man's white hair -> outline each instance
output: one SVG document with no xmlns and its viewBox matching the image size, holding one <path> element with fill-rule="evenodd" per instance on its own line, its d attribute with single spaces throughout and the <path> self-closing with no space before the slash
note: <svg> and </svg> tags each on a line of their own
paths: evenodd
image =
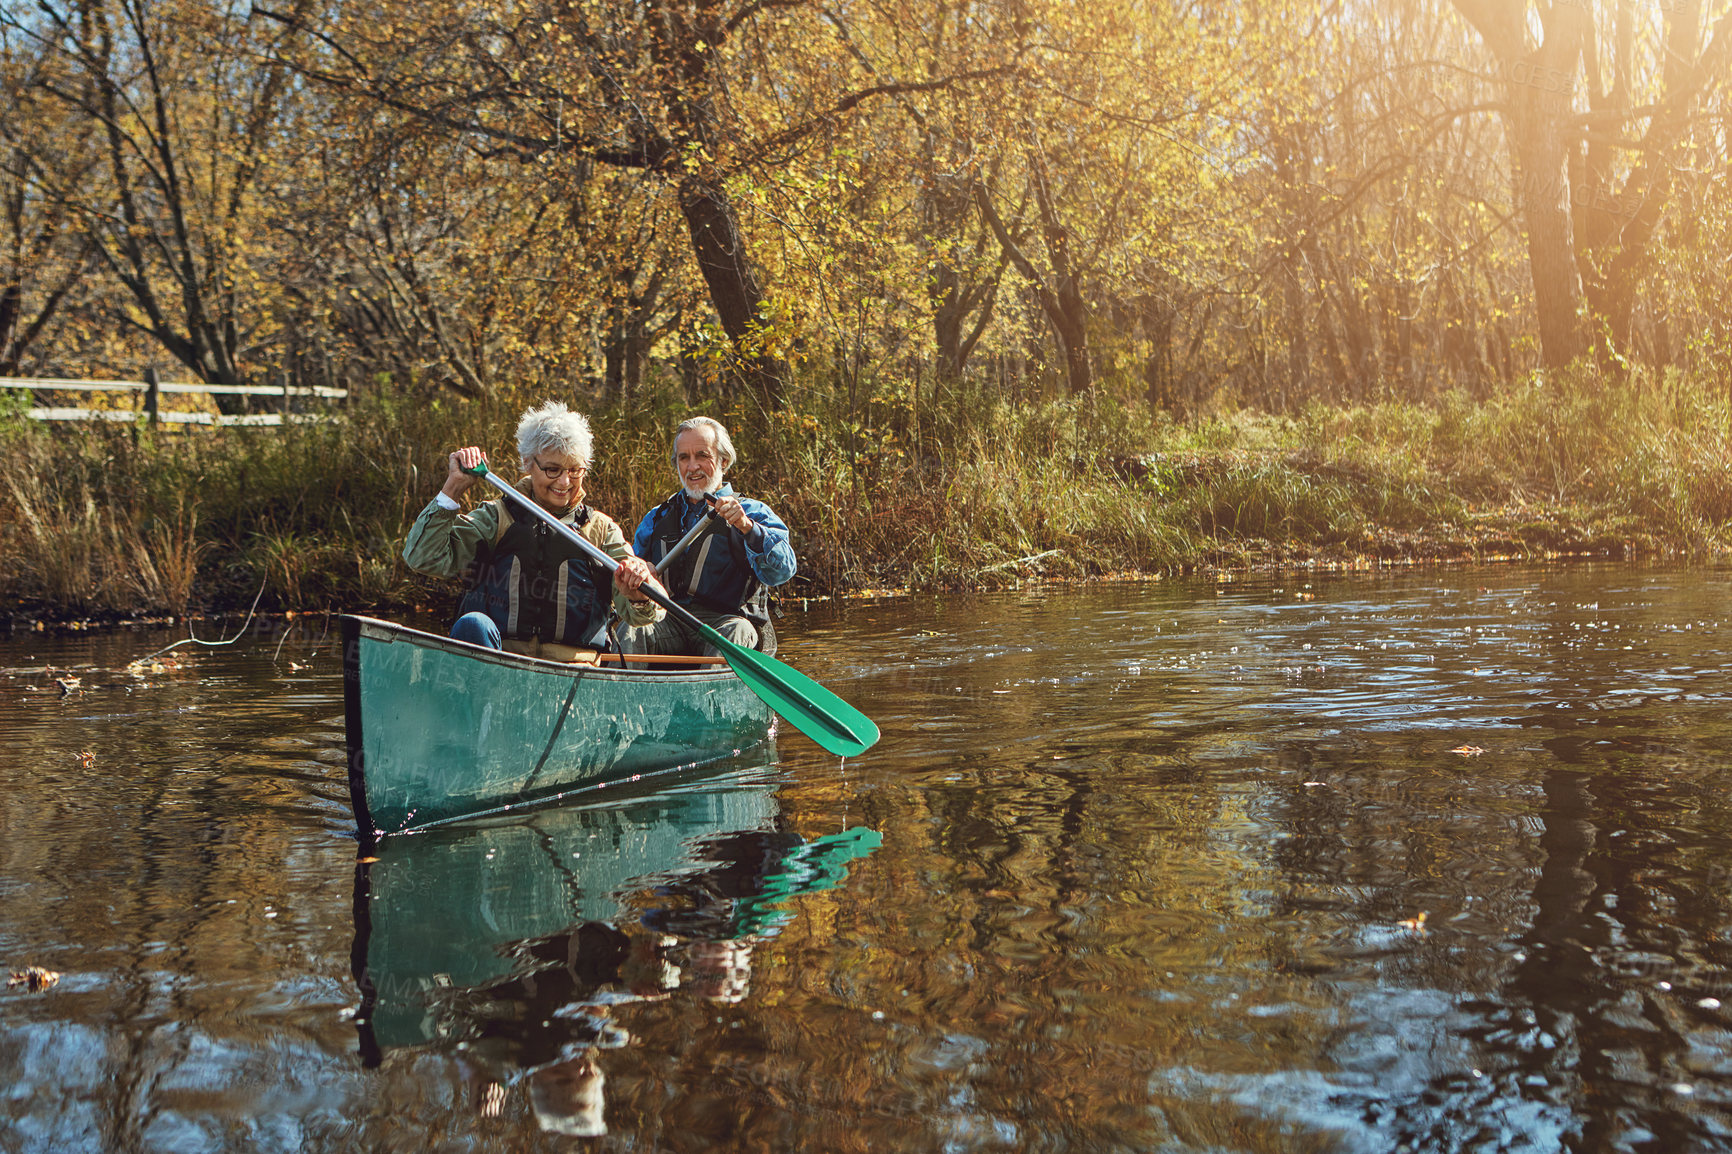
<svg viewBox="0 0 1732 1154">
<path fill-rule="evenodd" d="M 520 457 L 527 462 L 533 457 L 550 455 L 575 458 L 579 464 L 586 467 L 592 463 L 593 439 L 589 423 L 583 415 L 570 410 L 562 402 L 548 401 L 523 413 L 517 428 L 517 441 Z"/>
<path fill-rule="evenodd" d="M 679 469 L 677 442 L 682 433 L 697 430 L 706 430 L 713 434 L 714 446 L 720 460 L 721 469 L 725 472 L 733 467 L 737 459 L 734 447 L 726 429 L 720 422 L 705 416 L 688 418 L 677 427 L 673 435 L 670 457 L 675 470 Z"/>
</svg>

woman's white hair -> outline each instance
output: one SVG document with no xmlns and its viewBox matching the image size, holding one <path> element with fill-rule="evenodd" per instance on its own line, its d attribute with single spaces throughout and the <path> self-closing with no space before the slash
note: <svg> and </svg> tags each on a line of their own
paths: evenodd
<svg viewBox="0 0 1732 1154">
<path fill-rule="evenodd" d="M 719 457 L 722 471 L 726 471 L 732 468 L 737 459 L 734 447 L 726 429 L 720 422 L 708 417 L 701 416 L 686 419 L 674 431 L 670 456 L 674 469 L 679 469 L 677 442 L 680 436 L 687 431 L 706 430 L 713 434 L 714 447 Z"/>
<path fill-rule="evenodd" d="M 562 402 L 548 401 L 523 413 L 517 428 L 517 443 L 521 459 L 527 461 L 536 456 L 555 455 L 575 458 L 580 465 L 590 466 L 593 454 L 593 438 L 589 423 L 583 415 L 570 410 Z"/>
</svg>

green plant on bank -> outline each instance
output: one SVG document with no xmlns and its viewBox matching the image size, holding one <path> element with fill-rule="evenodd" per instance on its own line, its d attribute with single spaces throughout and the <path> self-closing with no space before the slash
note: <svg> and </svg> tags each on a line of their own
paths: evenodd
<svg viewBox="0 0 1732 1154">
<path fill-rule="evenodd" d="M 0 388 L 0 432 L 21 429 L 27 420 L 32 398 L 31 391 L 24 389 Z"/>
<path fill-rule="evenodd" d="M 252 565 L 260 574 L 265 587 L 274 590 L 285 605 L 294 606 L 303 605 L 302 588 L 303 577 L 317 565 L 321 548 L 311 540 L 293 532 L 275 533 L 263 532 L 255 535 L 249 545 L 248 556 Z"/>
<path fill-rule="evenodd" d="M 1483 402 L 1452 393 L 1429 405 L 1312 406 L 1297 414 L 1215 413 L 1180 421 L 1111 399 L 1011 397 L 977 382 L 933 387 L 887 377 L 856 381 L 851 407 L 835 382 L 814 378 L 791 389 L 786 406 L 766 416 L 746 401 L 690 406 L 665 386 L 591 413 L 598 443 L 589 500 L 628 527 L 674 489 L 667 435 L 682 416 L 708 412 L 732 428 L 742 458 L 729 476 L 745 491 L 771 502 L 793 527 L 802 569 L 788 596 L 872 588 L 991 587 L 1033 577 L 1060 578 L 1207 565 L 1410 556 L 1456 557 L 1668 551 L 1701 556 L 1724 547 L 1732 521 L 1732 449 L 1724 390 L 1669 373 L 1610 380 L 1583 369 L 1541 376 Z M 357 398 L 336 421 L 283 427 L 150 432 L 108 426 L 13 424 L 0 431 L 0 541 L 12 562 L 0 576 L 0 596 L 45 612 L 123 614 L 245 607 L 263 584 L 267 609 L 446 607 L 452 587 L 407 573 L 399 554 L 408 527 L 442 482 L 450 449 L 479 442 L 498 465 L 515 464 L 515 418 L 548 394 L 524 388 L 475 402 L 416 404 L 388 395 Z"/>
</svg>

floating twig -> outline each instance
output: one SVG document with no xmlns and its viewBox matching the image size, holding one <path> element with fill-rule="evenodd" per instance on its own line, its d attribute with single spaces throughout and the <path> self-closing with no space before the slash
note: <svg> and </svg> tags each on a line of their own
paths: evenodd
<svg viewBox="0 0 1732 1154">
<path fill-rule="evenodd" d="M 220 641 L 208 641 L 192 636 L 192 627 L 189 619 L 188 626 L 189 637 L 128 663 L 128 667 L 140 665 L 185 644 L 197 644 L 209 647 L 219 647 L 233 644 L 244 635 L 268 582 L 268 577 L 266 582 L 262 582 L 246 618 L 234 637 Z"/>
</svg>

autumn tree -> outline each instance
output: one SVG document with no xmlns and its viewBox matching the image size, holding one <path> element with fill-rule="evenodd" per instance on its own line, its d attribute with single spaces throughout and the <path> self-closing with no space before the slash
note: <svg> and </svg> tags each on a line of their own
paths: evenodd
<svg viewBox="0 0 1732 1154">
<path fill-rule="evenodd" d="M 1691 167 L 1684 162 L 1697 128 L 1712 134 L 1714 118 L 1702 115 L 1705 103 L 1724 90 L 1728 70 L 1732 68 L 1732 9 L 1724 13 L 1707 29 L 1705 6 L 1696 0 L 1641 11 L 1627 4 L 1615 7 L 1609 35 L 1597 28 L 1592 52 L 1585 54 L 1588 105 L 1587 130 L 1573 165 L 1572 213 L 1581 238 L 1577 246 L 1588 306 L 1606 351 L 1622 357 L 1633 353 L 1632 323 L 1640 286 L 1658 269 L 1657 230 L 1665 214 L 1674 207 L 1679 175 Z"/>
<path fill-rule="evenodd" d="M 11 7 L 0 11 L 7 34 L 41 54 L 44 62 L 20 96 L 91 140 L 91 149 L 63 149 L 57 140 L 40 134 L 22 142 L 37 196 L 75 223 L 99 266 L 124 290 L 124 299 L 109 312 L 113 321 L 145 333 L 205 382 L 243 384 L 256 369 L 250 360 L 264 338 L 269 310 L 262 309 L 255 194 L 275 141 L 287 126 L 292 89 L 287 69 L 259 61 L 274 52 L 284 33 L 248 23 L 246 12 L 172 0 L 41 0 L 30 9 Z"/>
<path fill-rule="evenodd" d="M 93 164 L 89 154 L 91 124 L 35 105 L 26 95 L 41 79 L 45 56 L 39 44 L 21 42 L 12 30 L 0 25 L 0 213 L 5 225 L 0 241 L 0 376 L 20 375 L 39 347 L 50 345 L 65 306 L 86 279 L 90 261 L 89 245 L 65 201 L 45 195 L 45 168 L 63 173 L 78 188 L 87 184 Z"/>
<path fill-rule="evenodd" d="M 1655 236 L 1655 263 L 1666 275 L 1652 278 L 1652 292 L 1643 294 L 1649 360 L 1678 364 L 1689 378 L 1706 382 L 1716 376 L 1732 401 L 1732 375 L 1724 371 L 1732 361 L 1732 272 L 1725 255 L 1732 250 L 1732 166 L 1727 165 L 1730 142 L 1723 126 L 1719 133 L 1698 132 L 1679 153 L 1672 177 L 1674 209 L 1661 220 Z M 1708 110 L 1716 114 L 1720 125 L 1727 126 L 1732 94 L 1721 89 Z M 1632 345 L 1642 331 L 1632 325 Z"/>
<path fill-rule="evenodd" d="M 996 189 L 1005 156 L 993 147 L 1028 51 L 1028 9 L 1024 4 L 978 5 L 911 1 L 871 8 L 882 24 L 836 26 L 836 34 L 868 79 L 878 84 L 898 75 L 934 79 L 963 73 L 993 78 L 987 83 L 899 92 L 846 142 L 873 171 L 859 178 L 876 192 L 871 219 L 883 220 L 921 259 L 910 271 L 923 280 L 937 377 L 941 382 L 960 379 L 991 324 L 1010 258 L 978 211 L 976 190 L 983 180 Z"/>
<path fill-rule="evenodd" d="M 1456 384 L 1479 390 L 1514 373 L 1512 351 L 1531 322 L 1516 266 L 1526 260 L 1502 201 L 1501 140 L 1473 79 L 1454 63 L 1471 46 L 1471 32 L 1434 0 L 1391 0 L 1374 8 L 1315 5 L 1301 37 L 1319 62 L 1313 68 L 1267 68 L 1274 80 L 1247 102 L 1243 144 L 1260 162 L 1244 166 L 1232 184 L 1231 215 L 1256 239 L 1246 252 L 1247 288 L 1259 305 L 1267 354 L 1258 373 L 1269 401 L 1299 402 L 1312 397 L 1351 403 L 1392 396 L 1421 400 Z"/>
<path fill-rule="evenodd" d="M 1646 7 L 1579 0 L 1548 4 L 1508 3 L 1501 0 L 1455 0 L 1455 6 L 1479 33 L 1493 59 L 1513 165 L 1515 199 L 1525 226 L 1543 360 L 1549 365 L 1564 364 L 1586 351 L 1596 328 L 1605 330 L 1604 349 L 1619 354 L 1627 347 L 1635 290 L 1651 269 L 1654 231 L 1671 194 L 1670 165 L 1700 101 L 1725 78 L 1732 48 L 1732 12 L 1723 13 L 1706 33 L 1702 0 L 1688 0 Z"/>
<path fill-rule="evenodd" d="M 565 326 L 574 271 L 560 223 L 564 206 L 538 180 L 500 177 L 459 141 L 412 123 L 383 123 L 332 101 L 318 108 L 318 130 L 302 134 L 282 152 L 304 176 L 282 189 L 268 188 L 261 201 L 282 270 L 281 352 L 294 359 L 330 356 L 346 379 L 388 381 L 397 390 L 450 391 L 468 399 L 490 396 L 500 380 L 552 376 L 569 367 L 571 341 Z"/>
<path fill-rule="evenodd" d="M 1169 308 L 1181 296 L 1193 305 L 1208 295 L 1201 282 L 1232 273 L 1213 266 L 1209 253 L 1219 241 L 1196 234 L 1203 258 L 1191 261 L 1183 252 L 1192 227 L 1206 221 L 1205 232 L 1232 233 L 1233 222 L 1204 200 L 1245 140 L 1232 127 L 1245 96 L 1244 75 L 1259 64 L 1291 65 L 1288 5 L 1220 13 L 1123 2 L 1084 6 L 1057 3 L 1025 9 L 1030 47 L 1010 98 L 1004 101 L 987 154 L 1006 162 L 989 177 L 983 165 L 973 189 L 977 208 L 1038 308 L 1057 344 L 1070 393 L 1092 392 L 1105 345 L 1117 346 L 1109 360 L 1122 364 L 1132 343 L 1146 379 L 1164 377 L 1174 327 Z M 1114 328 L 1127 318 L 1136 335 Z"/>
<path fill-rule="evenodd" d="M 455 0 L 405 19 L 394 10 L 351 4 L 323 23 L 273 10 L 280 22 L 312 31 L 318 50 L 297 57 L 296 64 L 308 77 L 464 136 L 483 155 L 527 163 L 594 164 L 636 171 L 672 195 L 683 217 L 689 247 L 721 329 L 734 350 L 735 373 L 767 407 L 779 403 L 788 369 L 771 329 L 774 312 L 740 212 L 736 182 L 775 163 L 821 129 L 877 97 L 951 85 L 958 77 L 867 79 L 844 50 L 831 53 L 832 71 L 849 87 L 813 102 L 812 87 L 761 72 L 786 46 L 830 37 L 822 12 L 804 3 L 652 0 L 626 5 L 540 0 L 502 7 Z"/>
</svg>

